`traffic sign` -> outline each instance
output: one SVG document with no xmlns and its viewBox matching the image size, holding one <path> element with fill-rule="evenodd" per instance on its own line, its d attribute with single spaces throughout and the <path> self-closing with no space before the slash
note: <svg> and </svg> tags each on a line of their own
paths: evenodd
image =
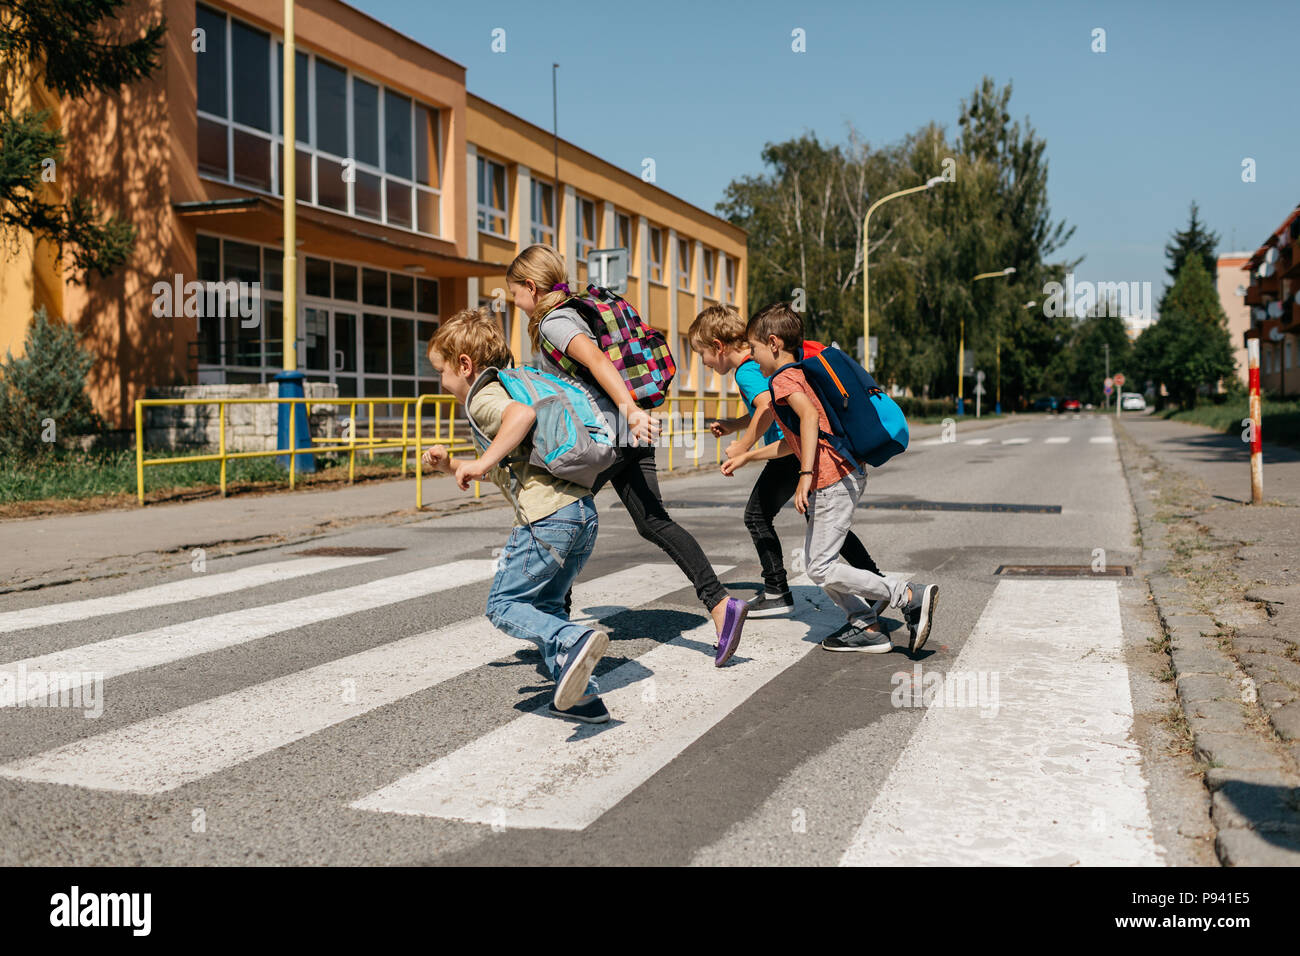
<svg viewBox="0 0 1300 956">
<path fill-rule="evenodd" d="M 1121 373 L 1117 373 L 1113 378 L 1115 385 L 1121 387 L 1125 384 L 1125 376 Z"/>
<path fill-rule="evenodd" d="M 1108 395 L 1112 394 L 1113 390 L 1113 385 L 1107 384 L 1104 389 L 1104 394 Z M 1108 383 L 1111 381 L 1107 380 Z"/>
<path fill-rule="evenodd" d="M 627 284 L 629 257 L 627 248 L 591 249 L 587 261 L 589 282 L 621 295 L 627 291 Z"/>
<path fill-rule="evenodd" d="M 1108 394 L 1114 385 L 1114 380 L 1110 377 L 1104 378 L 1104 388 Z"/>
</svg>

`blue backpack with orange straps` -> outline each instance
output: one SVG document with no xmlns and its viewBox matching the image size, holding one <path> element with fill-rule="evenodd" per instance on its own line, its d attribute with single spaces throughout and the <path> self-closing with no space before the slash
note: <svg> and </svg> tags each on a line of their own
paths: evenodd
<svg viewBox="0 0 1300 956">
<path fill-rule="evenodd" d="M 771 379 L 790 368 L 800 368 L 824 409 L 832 431 L 820 433 L 835 450 L 848 461 L 878 467 L 907 449 L 909 434 L 906 419 L 901 409 L 862 366 L 836 347 L 830 346 L 799 361 L 781 366 Z M 776 403 L 775 392 L 768 383 L 772 404 L 783 426 L 795 435 L 799 435 L 799 417 L 789 406 Z"/>
</svg>

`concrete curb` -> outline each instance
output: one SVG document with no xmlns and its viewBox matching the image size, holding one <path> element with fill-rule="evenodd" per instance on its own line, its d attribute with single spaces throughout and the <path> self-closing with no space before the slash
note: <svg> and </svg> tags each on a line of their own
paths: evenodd
<svg viewBox="0 0 1300 956">
<path fill-rule="evenodd" d="M 1160 466 L 1120 425 L 1116 427 L 1117 444 L 1141 534 L 1142 550 L 1138 570 L 1146 579 L 1166 637 L 1178 698 L 1192 735 L 1195 757 L 1207 765 L 1203 780 L 1211 793 L 1211 820 L 1217 830 L 1215 849 L 1221 863 L 1233 866 L 1300 866 L 1300 781 L 1268 739 L 1249 725 L 1248 692 L 1255 684 L 1216 640 L 1219 630 L 1214 620 L 1198 611 L 1183 591 L 1180 578 L 1166 570 L 1173 553 L 1168 546 L 1166 527 L 1156 519 L 1157 508 L 1144 477 L 1145 470 Z"/>
</svg>

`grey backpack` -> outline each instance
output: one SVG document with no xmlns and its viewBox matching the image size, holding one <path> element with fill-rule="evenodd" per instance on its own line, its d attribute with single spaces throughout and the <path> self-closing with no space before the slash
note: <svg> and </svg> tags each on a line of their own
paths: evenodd
<svg viewBox="0 0 1300 956">
<path fill-rule="evenodd" d="M 532 452 L 527 462 L 565 481 L 591 489 L 600 474 L 614 464 L 616 453 L 615 437 L 608 422 L 582 386 L 530 367 L 503 369 L 490 368 L 483 371 L 471 387 L 466 405 L 467 415 L 475 441 L 482 452 L 491 442 L 468 414 L 468 407 L 479 390 L 494 381 L 498 381 L 512 399 L 533 408 L 537 421 L 531 434 Z M 502 462 L 510 475 L 512 489 L 521 482 L 510 465 L 524 462 L 522 458 L 508 457 Z"/>
</svg>

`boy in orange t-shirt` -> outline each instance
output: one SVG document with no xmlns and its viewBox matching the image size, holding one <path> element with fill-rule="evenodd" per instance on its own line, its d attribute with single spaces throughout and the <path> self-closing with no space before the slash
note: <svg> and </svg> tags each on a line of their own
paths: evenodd
<svg viewBox="0 0 1300 956">
<path fill-rule="evenodd" d="M 840 561 L 839 552 L 852 525 L 853 515 L 868 482 L 864 468 L 843 458 L 820 433 L 832 431 L 825 411 L 801 369 L 776 370 L 795 361 L 794 351 L 803 341 L 802 319 L 788 304 L 782 303 L 764 308 L 750 320 L 746 332 L 752 355 L 764 375 L 770 377 L 775 403 L 789 406 L 799 418 L 799 429 L 784 428 L 785 453 L 800 456 L 800 472 L 795 494 L 796 509 L 808 518 L 805 542 L 807 573 L 848 616 L 848 627 L 840 634 L 828 636 L 821 644 L 827 650 L 884 653 L 893 649 L 890 637 L 881 629 L 872 603 L 882 599 L 903 611 L 910 633 L 909 652 L 918 652 L 929 637 L 937 598 L 938 586 L 907 581 L 896 575 L 878 575 Z"/>
</svg>

